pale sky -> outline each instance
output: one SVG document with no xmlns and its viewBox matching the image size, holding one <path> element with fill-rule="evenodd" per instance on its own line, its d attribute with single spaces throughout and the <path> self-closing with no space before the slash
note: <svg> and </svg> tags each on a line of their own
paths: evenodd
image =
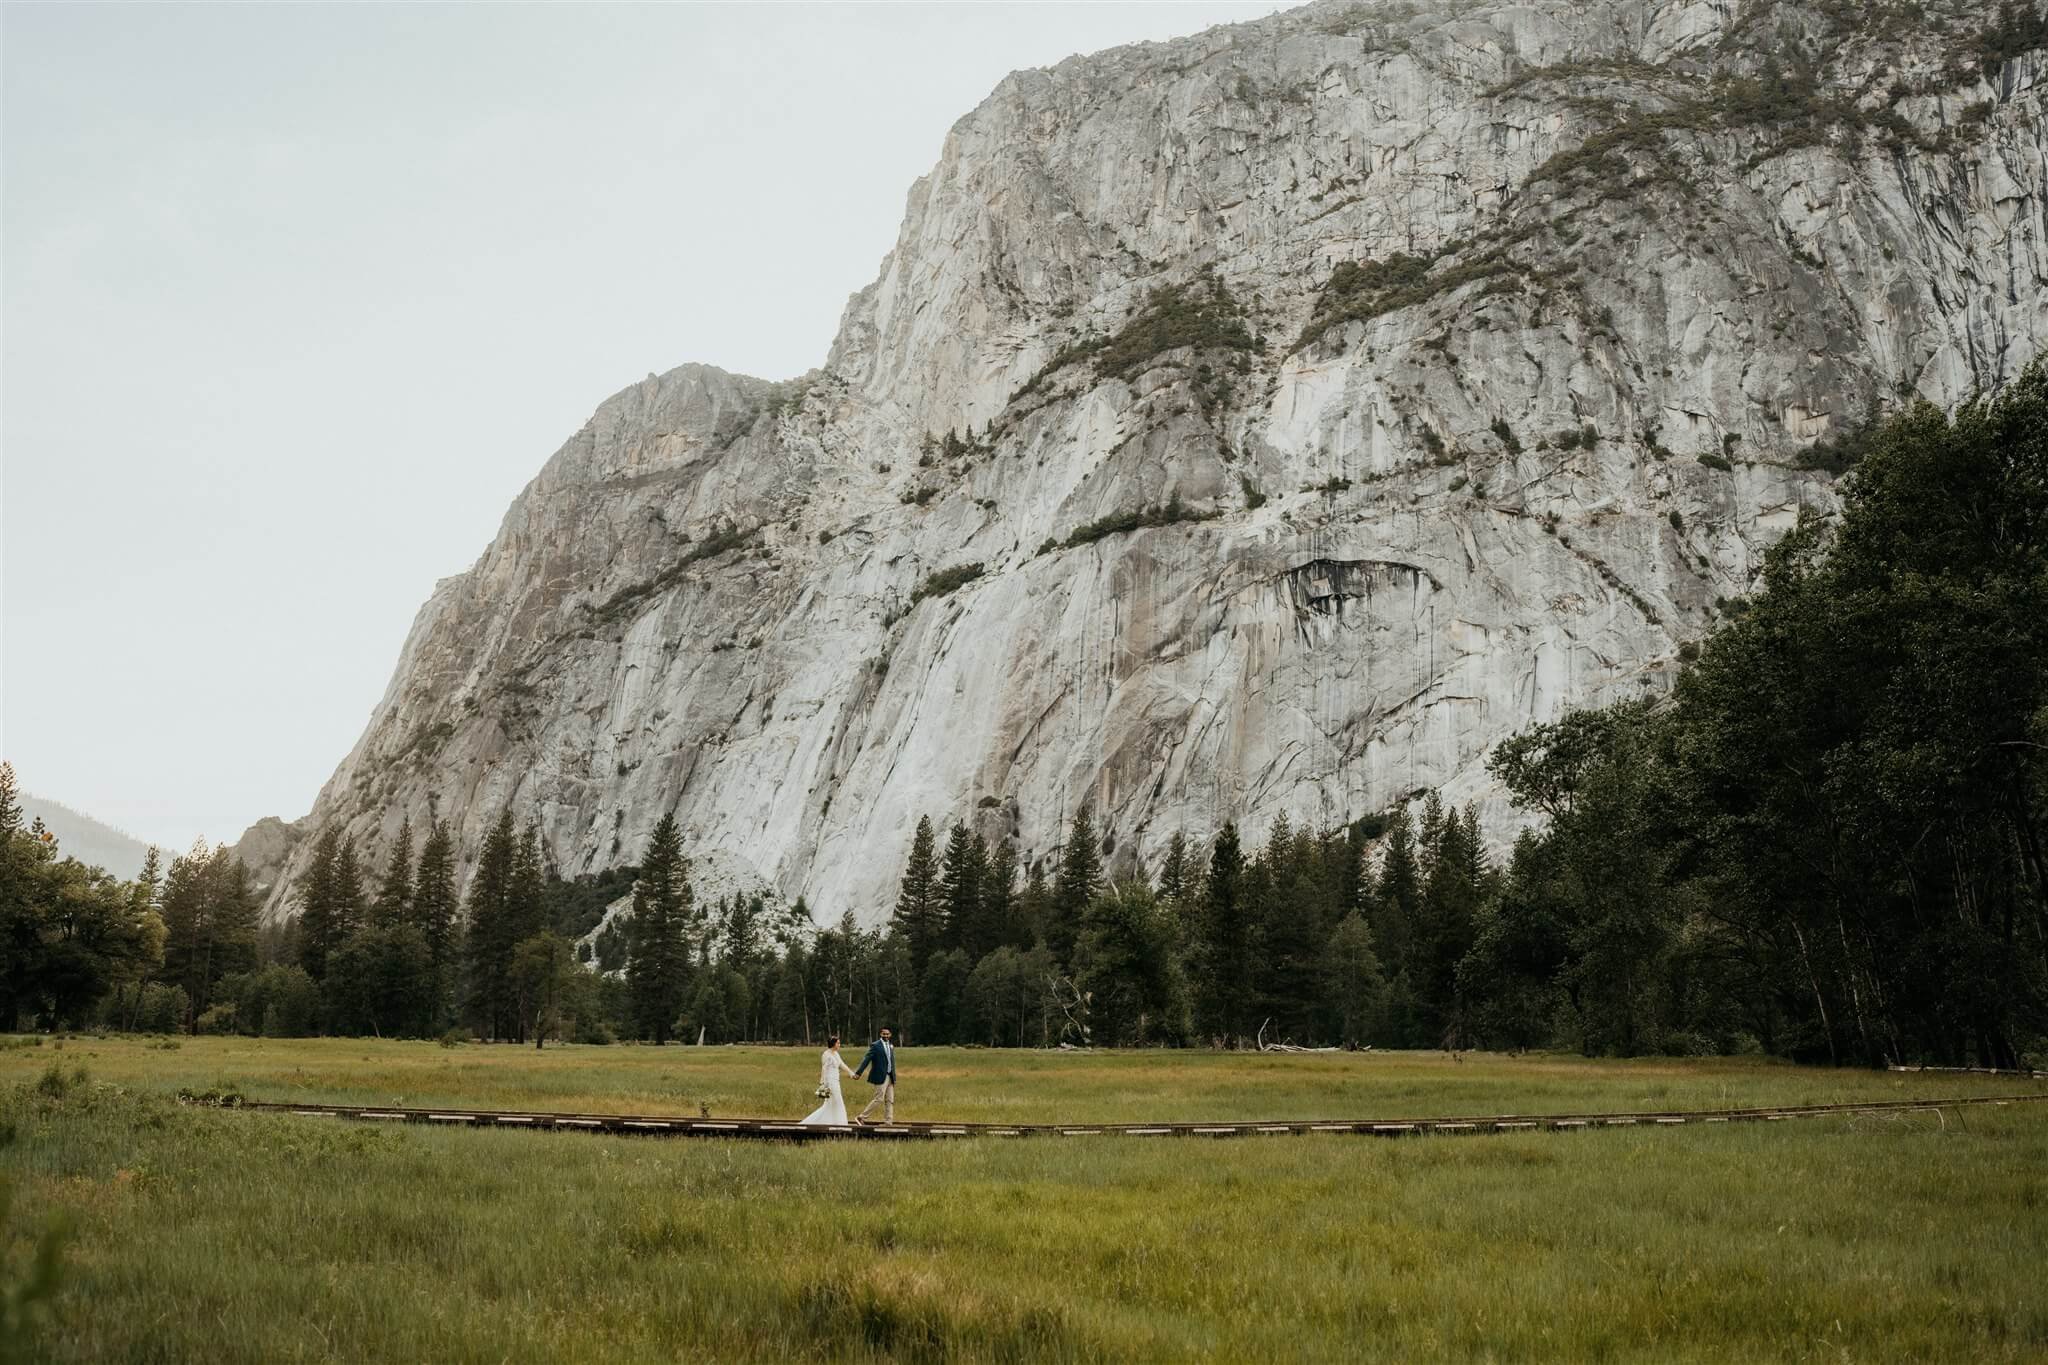
<svg viewBox="0 0 2048 1365">
<path fill-rule="evenodd" d="M 431 584 L 472 564 L 512 498 L 603 398 L 648 374 L 694 360 L 777 380 L 821 364 L 847 297 L 872 279 L 897 230 L 909 184 L 935 162 L 946 130 L 1011 70 L 1272 13 L 1262 3 L 615 7 L 4 5 L 0 25 L 0 747 L 28 787 L 153 841 L 231 840 L 261 815 L 297 818 L 362 731 Z"/>
</svg>

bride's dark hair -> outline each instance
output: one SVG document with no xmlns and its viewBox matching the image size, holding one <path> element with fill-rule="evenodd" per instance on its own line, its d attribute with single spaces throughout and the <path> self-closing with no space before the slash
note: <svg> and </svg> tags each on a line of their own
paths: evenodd
<svg viewBox="0 0 2048 1365">
<path fill-rule="evenodd" d="M 828 1047 L 837 1047 L 840 1042 L 840 1036 L 836 1034 L 828 1036 Z"/>
</svg>

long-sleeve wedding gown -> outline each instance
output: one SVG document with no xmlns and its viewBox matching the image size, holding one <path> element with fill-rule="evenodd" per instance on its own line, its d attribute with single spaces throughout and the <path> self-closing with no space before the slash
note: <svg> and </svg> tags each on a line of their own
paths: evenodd
<svg viewBox="0 0 2048 1365">
<path fill-rule="evenodd" d="M 847 1125 L 848 1119 L 841 1089 L 840 1076 L 842 1071 L 849 1076 L 855 1074 L 852 1068 L 846 1065 L 838 1052 L 828 1047 L 822 1052 L 820 1086 L 828 1093 L 819 1107 L 801 1121 L 804 1125 Z"/>
</svg>

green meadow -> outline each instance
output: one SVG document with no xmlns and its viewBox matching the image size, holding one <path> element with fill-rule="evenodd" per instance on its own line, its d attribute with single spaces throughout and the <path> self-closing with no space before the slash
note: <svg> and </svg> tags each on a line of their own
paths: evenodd
<svg viewBox="0 0 2048 1365">
<path fill-rule="evenodd" d="M 1115 1137 L 798 1145 L 344 1124 L 180 1106 L 178 1089 L 237 1091 L 250 1098 L 789 1116 L 808 1108 L 816 1054 L 791 1048 L 498 1048 L 352 1040 L 74 1038 L 0 1050 L 0 1176 L 13 1192 L 4 1230 L 5 1294 L 19 1295 L 40 1236 L 64 1229 L 56 1291 L 22 1312 L 37 1355 L 60 1361 L 518 1360 L 2040 1360 L 2048 1357 L 2048 1104 L 1757 1125 L 1391 1140 L 1339 1135 L 1206 1140 Z M 1768 1104 L 2039 1090 L 2017 1080 L 1827 1071 L 1733 1060 L 1598 1062 L 1547 1055 L 1046 1053 L 904 1049 L 903 1117 L 1020 1122 L 1407 1116 Z"/>
</svg>

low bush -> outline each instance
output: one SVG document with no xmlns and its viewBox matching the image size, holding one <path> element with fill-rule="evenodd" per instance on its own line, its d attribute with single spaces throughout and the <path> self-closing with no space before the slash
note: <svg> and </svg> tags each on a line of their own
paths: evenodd
<svg viewBox="0 0 2048 1365">
<path fill-rule="evenodd" d="M 943 597 L 983 575 L 985 566 L 980 562 L 974 562 L 935 572 L 928 576 L 913 592 L 910 602 L 912 607 L 929 598 Z"/>
<path fill-rule="evenodd" d="M 1220 509 L 1196 511 L 1183 505 L 1176 494 L 1165 505 L 1144 507 L 1111 514 L 1076 528 L 1054 548 L 1074 548 L 1100 540 L 1112 535 L 1153 527 L 1210 520 L 1221 515 Z"/>
</svg>

